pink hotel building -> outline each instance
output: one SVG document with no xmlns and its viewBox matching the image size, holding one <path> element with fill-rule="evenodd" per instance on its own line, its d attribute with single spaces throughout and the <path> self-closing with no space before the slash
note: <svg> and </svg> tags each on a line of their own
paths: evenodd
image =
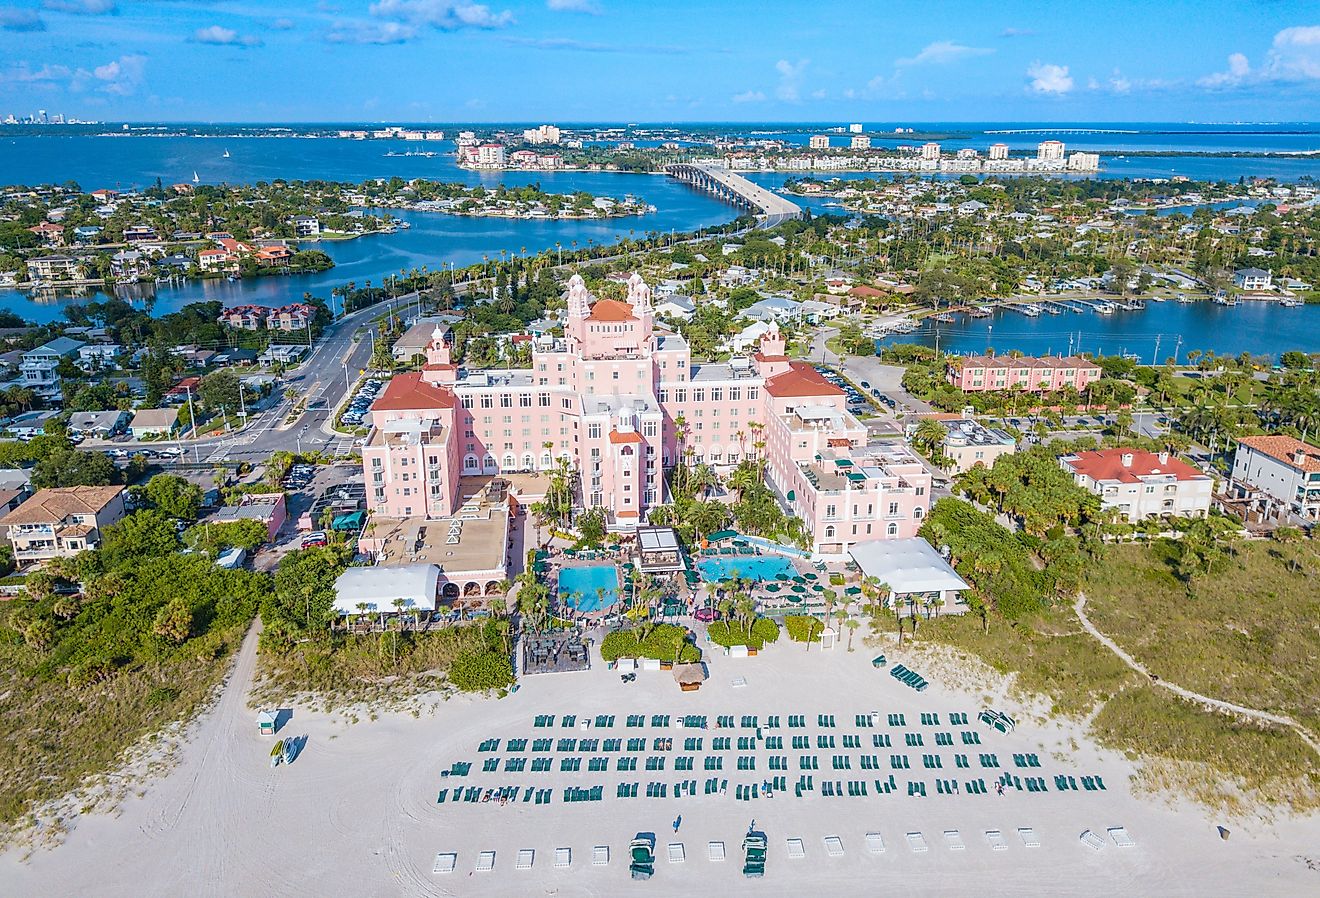
<svg viewBox="0 0 1320 898">
<path fill-rule="evenodd" d="M 466 372 L 453 365 L 441 332 L 433 336 L 422 371 L 395 376 L 371 410 L 372 428 L 362 452 L 368 505 L 379 517 L 436 519 L 452 516 L 462 504 L 464 476 L 551 470 L 562 457 L 577 471 L 579 505 L 606 509 L 611 530 L 628 530 L 644 522 L 649 509 L 666 501 L 663 469 L 680 461 L 680 429 L 685 463 L 705 462 L 722 469 L 765 452 L 767 478 L 791 514 L 807 522 L 816 553 L 839 554 L 865 539 L 913 537 L 930 505 L 931 474 L 903 443 L 868 445 L 868 430 L 845 408 L 844 394 L 808 364 L 789 360 L 777 329 L 765 334 L 755 355 L 722 363 L 692 365 L 688 343 L 680 335 L 655 327 L 650 289 L 636 273 L 628 282 L 628 301 L 593 300 L 579 275 L 569 279 L 564 336 L 537 338 L 530 369 Z"/>
</svg>

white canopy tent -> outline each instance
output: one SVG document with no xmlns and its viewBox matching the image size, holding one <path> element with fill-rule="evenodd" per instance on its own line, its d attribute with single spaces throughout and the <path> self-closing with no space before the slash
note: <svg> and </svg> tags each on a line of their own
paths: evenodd
<svg viewBox="0 0 1320 898">
<path fill-rule="evenodd" d="M 971 587 L 928 542 L 921 538 L 875 540 L 854 544 L 849 553 L 867 577 L 874 577 L 888 585 L 893 595 L 899 599 L 909 596 L 921 596 L 931 599 L 938 597 L 941 601 L 940 612 L 945 613 L 963 613 L 969 609 L 959 593 Z"/>
<path fill-rule="evenodd" d="M 439 567 L 434 564 L 416 564 L 412 565 L 381 567 L 351 567 L 345 570 L 336 581 L 335 609 L 340 615 L 359 614 L 359 604 L 365 605 L 367 613 L 392 613 L 396 611 L 395 599 L 403 600 L 402 609 L 406 612 L 417 610 L 432 611 L 436 608 Z"/>
</svg>

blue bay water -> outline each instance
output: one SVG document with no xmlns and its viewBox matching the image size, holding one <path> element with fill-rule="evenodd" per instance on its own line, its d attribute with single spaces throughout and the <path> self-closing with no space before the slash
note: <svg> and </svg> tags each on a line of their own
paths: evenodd
<svg viewBox="0 0 1320 898">
<path fill-rule="evenodd" d="M 923 344 L 956 354 L 984 353 L 990 347 L 1000 354 L 1014 349 L 1032 355 L 1086 352 L 1101 355 L 1136 354 L 1143 363 L 1162 363 L 1177 351 L 1177 360 L 1186 363 L 1188 351 L 1196 350 L 1235 355 L 1243 352 L 1275 358 L 1284 351 L 1320 352 L 1320 304 L 1288 308 L 1265 302 L 1242 302 L 1235 306 L 1223 306 L 1207 301 L 1188 303 L 1148 302 L 1142 311 L 1117 311 L 1107 316 L 1091 311 L 1034 317 L 999 308 L 988 318 L 973 318 L 959 313 L 951 323 L 928 321 L 919 331 L 878 341 L 881 346 L 896 342 Z"/>
<path fill-rule="evenodd" d="M 51 136 L 0 137 L 0 181 L 31 184 L 76 180 L 84 189 L 143 187 L 191 180 L 194 172 L 205 183 L 247 183 L 278 178 L 360 182 L 368 178 L 417 177 L 484 185 L 538 183 L 551 192 L 585 191 L 608 196 L 638 195 L 658 208 L 652 215 L 601 221 L 556 221 L 471 218 L 412 212 L 397 213 L 412 226 L 395 234 L 317 244 L 337 261 L 334 270 L 314 275 L 197 282 L 157 289 L 149 307 L 160 315 L 202 299 L 275 305 L 301 298 L 305 291 L 328 299 L 331 288 L 352 281 L 360 285 L 415 268 L 471 264 L 506 253 L 519 253 L 611 243 L 632 233 L 690 230 L 731 220 L 737 210 L 661 176 L 598 172 L 470 172 L 455 166 L 452 142 L 351 141 L 332 138 L 248 137 Z M 1082 348 L 1150 353 L 1155 334 L 1184 335 L 1184 346 L 1227 352 L 1275 353 L 1287 348 L 1317 349 L 1317 307 L 1294 309 L 1151 304 L 1145 313 L 1028 318 L 1012 313 L 995 327 L 993 346 L 1035 352 L 1067 350 L 1067 331 L 1082 331 Z M 1212 134 L 1184 126 L 1112 126 L 1146 131 L 1136 134 L 1059 134 L 1071 148 L 1308 151 L 1320 149 L 1320 133 L 1314 125 L 1281 126 L 1271 133 L 1260 127 L 1227 128 Z M 1105 158 L 1101 177 L 1149 177 L 1182 174 L 1192 178 L 1235 180 L 1243 176 L 1273 176 L 1290 182 L 1304 176 L 1320 178 L 1320 156 L 1260 159 L 1184 157 Z M 932 124 L 918 127 L 954 129 L 969 136 L 948 146 L 1004 143 L 1026 149 L 1053 135 L 1047 124 L 1029 134 L 988 134 L 997 124 Z M 88 298 L 33 299 L 19 291 L 0 291 L 0 306 L 39 322 L 62 318 L 64 305 Z M 983 322 L 970 320 L 964 335 L 947 325 L 943 345 L 958 351 L 984 351 Z M 780 187 L 792 174 L 756 173 L 748 177 L 768 187 Z M 771 127 L 728 126 L 727 133 L 772 132 Z M 838 211 L 815 199 L 799 202 L 817 212 Z M 442 153 L 436 156 L 386 156 L 418 150 Z M 906 338 L 934 342 L 924 331 Z"/>
</svg>

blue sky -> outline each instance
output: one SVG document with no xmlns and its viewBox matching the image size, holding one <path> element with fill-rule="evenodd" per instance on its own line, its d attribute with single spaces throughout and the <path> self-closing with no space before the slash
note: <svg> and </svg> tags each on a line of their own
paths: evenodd
<svg viewBox="0 0 1320 898">
<path fill-rule="evenodd" d="M 867 0 L 801 2 L 681 0 L 283 0 L 0 0 L 0 115 L 40 109 L 105 120 L 285 121 L 864 121 L 1320 121 L 1320 4 L 1272 0 L 1066 3 Z"/>
</svg>

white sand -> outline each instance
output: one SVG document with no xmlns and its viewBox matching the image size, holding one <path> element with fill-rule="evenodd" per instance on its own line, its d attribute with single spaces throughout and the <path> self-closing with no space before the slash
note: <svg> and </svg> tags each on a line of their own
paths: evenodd
<svg viewBox="0 0 1320 898">
<path fill-rule="evenodd" d="M 22 861 L 17 851 L 0 856 L 0 894 L 7 896 L 91 895 L 100 896 L 259 895 L 300 896 L 692 894 L 720 886 L 775 895 L 822 887 L 835 894 L 976 895 L 1299 895 L 1320 893 L 1320 819 L 1230 824 L 1232 839 L 1221 841 L 1212 816 L 1192 806 L 1177 810 L 1128 794 L 1129 763 L 1094 748 L 1070 728 L 1023 723 L 1011 737 L 993 733 L 974 721 L 981 689 L 962 693 L 936 682 L 920 696 L 869 664 L 870 650 L 821 652 L 782 644 L 753 660 L 710 659 L 711 679 L 699 693 L 679 693 L 669 673 L 641 673 L 631 686 L 606 670 L 529 678 L 518 693 L 502 701 L 463 698 L 440 703 L 432 716 L 391 715 L 358 724 L 299 710 L 280 735 L 309 735 L 306 751 L 292 766 L 269 769 L 270 737 L 261 737 L 241 695 L 253 662 L 248 645 L 224 698 L 197 728 L 176 769 L 122 806 L 120 815 L 80 817 L 65 844 Z M 648 749 L 635 772 L 591 772 L 551 773 L 482 773 L 477 745 L 487 737 L 525 737 L 648 736 Z M 753 774 L 736 770 L 738 728 L 719 777 L 730 780 L 727 795 L 702 795 L 716 714 L 781 714 L 790 790 L 769 800 L 734 801 L 735 784 L 771 778 L 762 746 Z M 644 770 L 654 730 L 625 728 L 628 713 L 707 714 L 711 725 L 692 773 L 673 772 L 687 730 L 669 729 L 675 744 L 664 773 Z M 435 804 L 437 790 L 458 784 L 540 786 L 554 790 L 550 805 Z M 1013 752 L 1037 752 L 1049 792 L 994 794 L 995 773 L 979 767 L 979 752 L 996 752 L 1004 768 L 1025 777 L 1012 763 Z M 752 818 L 770 839 L 766 878 L 754 884 L 741 878 L 741 837 Z M 627 843 L 639 829 L 657 836 L 656 876 L 644 885 L 627 881 Z M 540 713 L 615 714 L 614 730 L 533 729 L 533 718 Z M 808 734 L 821 762 L 812 796 L 798 800 L 791 792 L 799 774 L 793 734 Z M 1106 792 L 1055 792 L 1055 773 L 1103 775 Z M 935 776 L 962 781 L 984 776 L 992 792 L 984 796 L 936 794 Z M 912 762 L 911 771 L 890 771 L 887 749 L 870 748 L 871 732 L 888 732 Z M 857 729 L 854 716 L 872 710 L 906 713 L 907 728 Z M 826 780 L 866 779 L 871 795 L 825 799 L 819 789 Z M 1110 839 L 1098 852 L 1078 841 L 1084 829 L 1103 835 L 1123 825 L 1136 846 L 1120 849 Z M 837 750 L 815 748 L 817 713 L 835 713 Z M 564 804 L 564 786 L 604 784 L 604 801 Z M 455 759 L 474 762 L 467 779 L 440 778 Z M 896 794 L 876 796 L 873 782 L 893 772 L 900 788 Z M 456 852 L 454 873 L 431 873 L 439 852 Z M 669 782 L 669 799 L 643 797 L 650 780 Z M 673 798 L 679 779 L 697 779 L 697 797 Z M 621 781 L 641 783 L 637 799 L 615 799 Z M 920 756 L 931 751 L 944 756 L 944 770 L 925 770 Z M 906 780 L 925 780 L 929 797 L 907 797 Z M 494 870 L 474 873 L 481 851 L 495 851 Z M 710 862 L 707 842 L 723 841 L 729 859 Z M 1024 848 L 1017 828 L 1033 827 L 1041 847 Z M 880 771 L 859 770 L 857 755 L 878 754 Z M 833 771 L 830 756 L 852 754 L 852 771 Z M 921 749 L 902 745 L 905 729 L 926 734 Z M 960 729 L 980 731 L 983 745 L 963 747 Z M 970 727 L 948 726 L 951 710 L 972 714 Z M 993 851 L 983 832 L 1001 831 L 1008 848 Z M 842 734 L 860 733 L 864 748 L 844 751 Z M 940 712 L 941 727 L 919 726 L 921 711 Z M 789 838 L 802 839 L 805 859 L 788 859 Z M 844 856 L 828 857 L 825 837 L 839 836 Z M 954 732 L 954 747 L 934 747 L 935 731 Z M 591 864 L 597 845 L 611 848 L 607 867 Z M 520 849 L 534 849 L 532 869 L 516 869 Z M 866 833 L 880 833 L 886 851 L 868 852 Z M 571 848 L 571 866 L 555 868 L 556 848 Z M 909 849 L 908 832 L 922 832 L 928 851 Z M 806 729 L 787 729 L 788 714 L 807 714 Z M 671 842 L 685 845 L 683 863 L 668 861 Z M 968 753 L 972 769 L 957 770 L 953 754 Z M 965 849 L 954 851 L 948 830 L 957 830 Z M 734 676 L 746 676 L 748 687 L 731 688 Z M 684 821 L 676 836 L 670 824 L 680 812 Z"/>
</svg>

